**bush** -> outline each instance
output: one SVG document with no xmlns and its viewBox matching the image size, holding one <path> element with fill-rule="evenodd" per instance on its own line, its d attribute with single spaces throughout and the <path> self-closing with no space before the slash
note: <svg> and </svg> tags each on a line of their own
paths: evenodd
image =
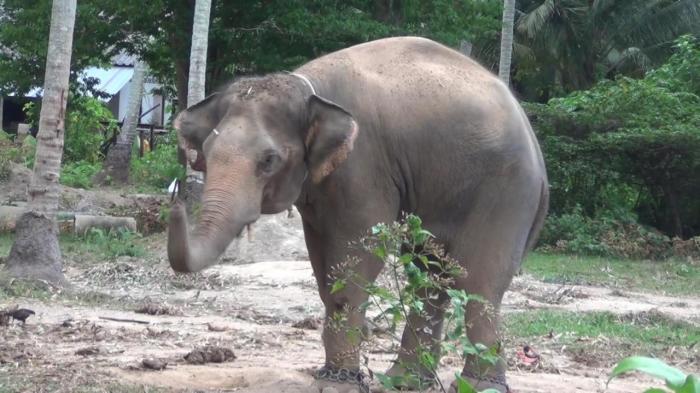
<svg viewBox="0 0 700 393">
<path fill-rule="evenodd" d="M 117 122 L 110 111 L 102 102 L 95 98 L 73 94 L 68 103 L 66 120 L 63 159 L 67 163 L 85 161 L 93 164 L 99 162 L 104 158 L 99 147 L 118 129 Z M 38 127 L 39 112 L 40 107 L 29 102 L 24 109 L 30 122 Z"/>
<path fill-rule="evenodd" d="M 154 187 L 159 189 L 166 188 L 174 178 L 182 178 L 184 175 L 184 167 L 178 162 L 177 151 L 177 145 L 175 132 L 171 132 L 157 145 L 155 150 L 145 153 L 143 157 L 134 158 L 131 162 L 130 173 L 130 178 L 133 183 L 140 185 Z"/>
<path fill-rule="evenodd" d="M 30 168 L 33 166 L 36 144 L 36 140 L 31 136 L 26 136 L 21 146 L 16 145 L 12 136 L 0 130 L 0 181 L 8 181 L 11 171 L 11 163 L 23 164 Z"/>
<path fill-rule="evenodd" d="M 92 163 L 88 161 L 78 161 L 76 162 L 70 162 L 63 165 L 60 177 L 60 183 L 67 186 L 71 187 L 87 189 L 92 188 L 93 184 L 93 178 L 102 168 L 102 163 Z"/>
<path fill-rule="evenodd" d="M 620 78 L 614 81 L 602 81 L 589 90 L 576 92 L 562 98 L 553 99 L 546 105 L 525 105 L 542 145 L 551 184 L 551 211 L 559 221 L 566 220 L 577 205 L 581 209 L 577 214 L 592 218 L 608 215 L 612 212 L 623 211 L 638 217 L 640 222 L 657 228 L 669 236 L 690 237 L 700 234 L 700 180 L 697 175 L 700 171 L 700 86 L 700 68 L 697 64 L 700 46 L 693 38 L 684 37 L 677 42 L 677 52 L 665 64 L 642 79 Z"/>
<path fill-rule="evenodd" d="M 655 230 L 637 223 L 635 217 L 622 215 L 590 217 L 584 215 L 580 206 L 576 206 L 571 213 L 550 215 L 545 222 L 540 238 L 539 247 L 541 251 L 623 258 L 660 260 L 674 255 L 674 244 L 669 237 Z"/>
</svg>

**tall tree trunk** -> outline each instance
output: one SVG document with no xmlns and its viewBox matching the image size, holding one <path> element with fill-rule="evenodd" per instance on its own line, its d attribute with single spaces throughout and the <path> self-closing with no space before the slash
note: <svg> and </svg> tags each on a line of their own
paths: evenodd
<svg viewBox="0 0 700 393">
<path fill-rule="evenodd" d="M 195 6 L 188 84 L 187 105 L 189 107 L 203 100 L 205 96 L 206 64 L 207 60 L 208 34 L 211 9 L 211 0 L 197 0 Z M 189 212 L 192 212 L 194 205 L 200 201 L 203 190 L 203 174 L 192 169 L 189 164 L 190 161 L 194 162 L 196 158 L 190 156 L 197 153 L 192 151 L 186 151 L 188 160 L 185 185 L 183 191 L 183 197 Z"/>
<path fill-rule="evenodd" d="M 145 76 L 147 72 L 147 65 L 143 62 L 139 60 L 134 64 L 134 71 L 130 86 L 129 100 L 127 106 L 126 116 L 116 143 L 108 151 L 104 166 L 104 171 L 100 175 L 98 180 L 102 183 L 107 178 L 117 183 L 123 184 L 128 182 L 129 168 L 132 147 L 139 121 Z"/>
<path fill-rule="evenodd" d="M 504 6 L 502 23 L 501 44 L 500 49 L 499 72 L 499 78 L 508 86 L 510 82 L 510 72 L 513 47 L 513 31 L 515 12 L 515 0 L 504 0 Z"/>
<path fill-rule="evenodd" d="M 6 265 L 8 271 L 12 276 L 40 279 L 60 283 L 64 281 L 55 214 L 58 209 L 60 187 L 58 183 L 60 174 L 64 140 L 66 103 L 68 98 L 69 79 L 76 8 L 76 0 L 53 0 L 52 11 L 42 103 L 33 176 L 28 192 L 29 196 L 28 211 L 22 215 L 17 224 L 14 241 Z"/>
<path fill-rule="evenodd" d="M 3 130 L 3 117 L 4 101 L 3 94 L 0 90 L 0 130 Z"/>
</svg>

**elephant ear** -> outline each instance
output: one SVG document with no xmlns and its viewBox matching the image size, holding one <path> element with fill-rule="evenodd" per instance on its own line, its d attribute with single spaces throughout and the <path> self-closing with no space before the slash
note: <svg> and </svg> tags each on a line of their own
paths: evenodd
<svg viewBox="0 0 700 393">
<path fill-rule="evenodd" d="M 312 94 L 309 100 L 309 110 L 310 126 L 305 139 L 307 154 L 306 158 L 313 183 L 318 183 L 335 170 L 346 159 L 353 148 L 358 132 L 358 126 L 352 115 L 335 103 Z"/>
<path fill-rule="evenodd" d="M 198 103 L 188 108 L 177 116 L 173 124 L 178 133 L 179 153 L 182 159 L 185 155 L 192 168 L 199 171 L 205 171 L 205 162 L 202 150 L 202 146 L 204 142 L 223 116 L 221 105 L 222 97 L 221 93 L 214 93 Z M 196 156 L 189 151 L 196 150 Z"/>
</svg>

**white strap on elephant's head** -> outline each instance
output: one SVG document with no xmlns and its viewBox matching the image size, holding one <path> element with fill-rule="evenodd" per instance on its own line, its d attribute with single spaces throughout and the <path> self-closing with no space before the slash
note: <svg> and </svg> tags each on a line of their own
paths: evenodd
<svg viewBox="0 0 700 393">
<path fill-rule="evenodd" d="M 302 80 L 310 89 L 312 94 L 316 96 L 316 92 L 314 87 L 310 80 L 304 75 L 298 73 L 290 72 L 289 74 L 294 76 Z"/>
</svg>

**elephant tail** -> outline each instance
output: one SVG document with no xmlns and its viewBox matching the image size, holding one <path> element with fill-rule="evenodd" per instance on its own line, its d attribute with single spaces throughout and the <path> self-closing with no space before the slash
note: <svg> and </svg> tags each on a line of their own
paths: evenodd
<svg viewBox="0 0 700 393">
<path fill-rule="evenodd" d="M 533 249 L 539 237 L 540 232 L 544 224 L 545 218 L 546 218 L 549 206 L 549 190 L 546 178 L 542 183 L 540 195 L 540 199 L 535 218 L 532 225 L 531 229 L 530 229 L 521 261 L 524 259 L 528 252 Z"/>
</svg>

